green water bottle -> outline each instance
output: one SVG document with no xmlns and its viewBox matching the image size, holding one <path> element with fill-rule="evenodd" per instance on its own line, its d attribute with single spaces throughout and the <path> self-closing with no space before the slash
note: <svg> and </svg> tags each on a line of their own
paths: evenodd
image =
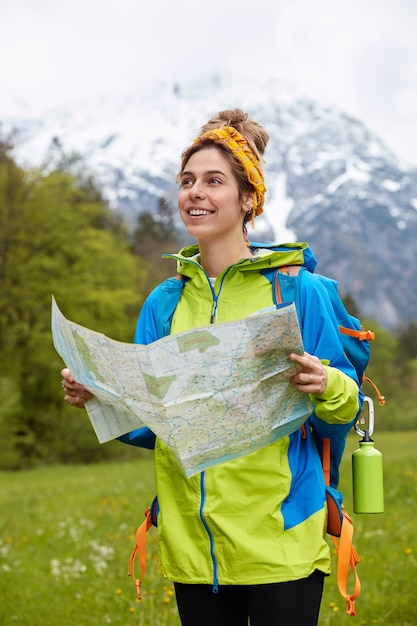
<svg viewBox="0 0 417 626">
<path fill-rule="evenodd" d="M 359 448 L 353 452 L 352 457 L 353 499 L 353 509 L 355 513 L 384 513 L 383 472 L 382 454 L 375 447 L 368 430 L 365 430 L 362 439 L 359 443 Z"/>
</svg>

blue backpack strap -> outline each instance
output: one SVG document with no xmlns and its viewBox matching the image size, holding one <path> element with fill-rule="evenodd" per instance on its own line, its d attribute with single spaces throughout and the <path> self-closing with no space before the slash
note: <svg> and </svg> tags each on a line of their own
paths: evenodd
<svg viewBox="0 0 417 626">
<path fill-rule="evenodd" d="M 334 320 L 334 325 L 339 324 L 338 307 L 343 309 L 347 315 L 336 289 L 334 282 L 311 272 L 304 267 L 290 269 L 287 274 L 284 268 L 278 268 L 276 278 L 279 282 L 281 298 L 283 302 L 295 302 L 301 329 L 303 325 L 303 304 L 306 295 L 314 285 L 325 288 L 324 295 L 328 294 L 328 312 Z M 339 424 L 322 424 L 321 420 L 315 419 L 314 414 L 310 418 L 310 423 L 313 427 L 312 434 L 321 458 L 323 453 L 323 439 L 329 436 L 332 440 L 332 452 L 330 461 L 331 471 L 331 486 L 336 487 L 339 479 L 339 466 L 345 446 L 346 435 L 351 426 L 346 424 L 346 428 L 341 430 Z M 329 356 L 333 351 L 332 346 L 337 337 L 337 331 L 335 327 L 332 337 L 323 336 L 321 348 L 324 357 L 329 347 Z M 348 357 L 343 357 L 343 362 L 339 361 L 338 365 L 345 365 L 343 369 L 348 374 L 347 367 L 353 377 L 356 373 L 355 364 L 350 364 Z M 274 297 L 278 302 L 280 297 L 276 283 L 273 283 L 274 289 Z M 309 320 L 305 319 L 306 328 L 303 336 L 308 333 L 309 325 Z M 342 345 L 343 343 L 343 335 L 339 335 Z M 330 343 L 327 347 L 325 342 Z"/>
<path fill-rule="evenodd" d="M 337 321 L 344 351 L 347 357 L 356 370 L 359 383 L 361 384 L 365 370 L 368 364 L 370 356 L 370 345 L 369 341 L 375 338 L 375 334 L 371 331 L 365 331 L 362 326 L 360 320 L 350 314 L 346 309 L 342 301 L 338 292 L 338 285 L 337 281 L 321 275 L 315 274 L 325 288 L 330 299 Z"/>
</svg>

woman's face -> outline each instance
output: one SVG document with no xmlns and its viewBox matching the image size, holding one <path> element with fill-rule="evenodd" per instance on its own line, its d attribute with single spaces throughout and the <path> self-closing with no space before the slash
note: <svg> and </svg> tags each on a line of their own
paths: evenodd
<svg viewBox="0 0 417 626">
<path fill-rule="evenodd" d="M 249 200 L 245 196 L 242 200 L 239 194 L 238 184 L 229 161 L 216 147 L 202 149 L 192 155 L 186 164 L 180 179 L 180 188 L 178 196 L 178 205 L 182 219 L 190 235 L 199 240 L 211 238 L 217 239 L 237 235 L 242 236 L 242 228 L 243 218 L 246 212 L 243 204 Z"/>
</svg>

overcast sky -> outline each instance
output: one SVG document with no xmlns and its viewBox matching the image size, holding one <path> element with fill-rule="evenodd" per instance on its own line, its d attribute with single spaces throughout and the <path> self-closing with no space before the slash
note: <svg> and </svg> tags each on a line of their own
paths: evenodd
<svg viewBox="0 0 417 626">
<path fill-rule="evenodd" d="M 215 73 L 227 77 L 232 74 L 280 78 L 304 91 L 308 95 L 331 104 L 359 118 L 380 135 L 401 158 L 417 166 L 417 0 L 224 0 L 66 0 L 4 0 L 0 11 L 0 118 L 10 114 L 10 100 L 1 94 L 26 99 L 38 113 L 58 103 L 67 103 L 81 95 L 88 98 L 115 91 L 126 93 L 140 85 L 168 81 L 190 82 Z"/>
</svg>

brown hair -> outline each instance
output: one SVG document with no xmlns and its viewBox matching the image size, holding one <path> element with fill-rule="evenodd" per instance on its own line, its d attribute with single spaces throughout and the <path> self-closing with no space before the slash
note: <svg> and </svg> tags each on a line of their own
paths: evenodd
<svg viewBox="0 0 417 626">
<path fill-rule="evenodd" d="M 227 126 L 235 128 L 244 138 L 260 163 L 263 163 L 263 157 L 269 138 L 268 134 L 263 127 L 256 122 L 250 119 L 248 115 L 242 109 L 234 108 L 236 109 L 220 111 L 209 119 L 207 123 L 202 126 L 199 133 L 199 137 L 208 131 Z M 180 171 L 177 176 L 177 182 L 180 178 L 185 165 L 193 154 L 205 148 L 214 147 L 221 151 L 230 164 L 237 181 L 240 197 L 242 198 L 245 192 L 253 193 L 253 186 L 248 180 L 242 165 L 239 161 L 225 145 L 217 143 L 211 139 L 205 138 L 201 142 L 192 144 L 182 152 L 182 166 Z M 244 223 L 251 219 L 250 213 L 246 213 Z"/>
<path fill-rule="evenodd" d="M 201 128 L 199 134 L 203 134 L 209 130 L 226 126 L 230 126 L 234 128 L 243 135 L 259 161 L 263 162 L 263 156 L 270 137 L 263 127 L 253 120 L 249 119 L 249 116 L 242 109 L 236 108 L 235 109 L 222 111 L 216 114 L 205 124 Z"/>
</svg>

